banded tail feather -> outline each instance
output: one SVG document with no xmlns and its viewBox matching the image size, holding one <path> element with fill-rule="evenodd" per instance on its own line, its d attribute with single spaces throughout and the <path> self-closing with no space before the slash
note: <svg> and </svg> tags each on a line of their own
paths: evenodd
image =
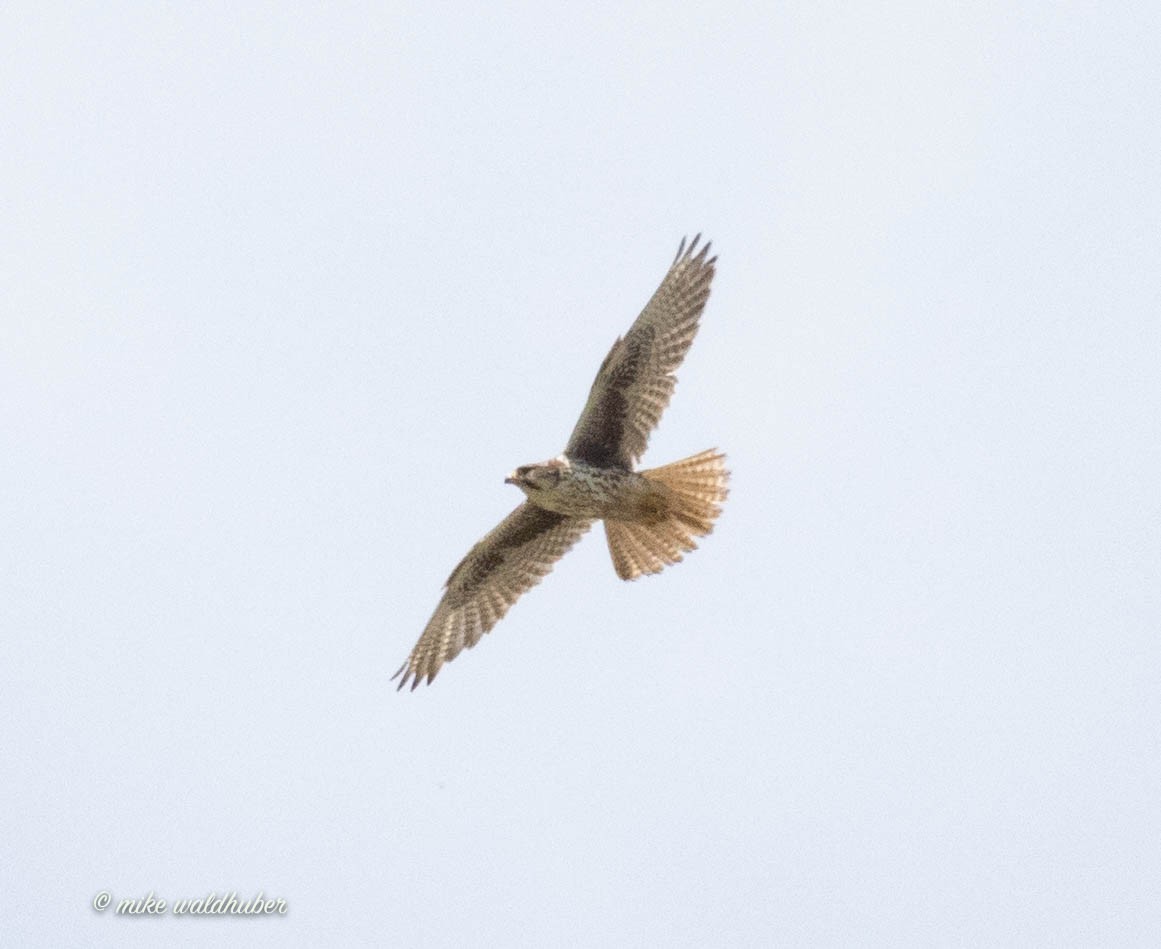
<svg viewBox="0 0 1161 949">
<path fill-rule="evenodd" d="M 605 519 L 606 536 L 615 570 L 621 579 L 632 580 L 642 575 L 659 573 L 665 566 L 682 561 L 684 553 L 697 548 L 694 538 L 710 534 L 728 493 L 729 472 L 725 467 L 725 455 L 714 448 L 658 468 L 642 471 L 641 475 L 661 487 L 666 503 L 658 518 L 648 522 Z"/>
</svg>

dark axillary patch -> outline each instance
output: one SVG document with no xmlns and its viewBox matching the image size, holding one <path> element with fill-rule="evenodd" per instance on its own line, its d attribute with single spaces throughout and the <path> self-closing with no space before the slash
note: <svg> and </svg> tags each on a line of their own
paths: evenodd
<svg viewBox="0 0 1161 949">
<path fill-rule="evenodd" d="M 490 544 L 491 548 L 487 553 L 480 555 L 470 552 L 453 571 L 446 583 L 450 587 L 458 578 L 461 582 L 460 595 L 464 600 L 473 593 L 500 568 L 514 551 L 552 529 L 565 519 L 565 515 L 538 508 L 525 501 L 525 506 L 519 509 L 520 515 Z M 461 572 L 467 566 L 471 572 L 461 577 Z"/>
<path fill-rule="evenodd" d="M 622 443 L 627 428 L 629 408 L 628 391 L 648 368 L 649 358 L 656 332 L 653 326 L 634 327 L 629 335 L 615 344 L 599 371 L 597 384 L 604 388 L 599 402 L 591 407 L 582 442 L 573 453 L 573 457 L 599 467 L 630 468 L 631 461 L 624 453 Z"/>
</svg>

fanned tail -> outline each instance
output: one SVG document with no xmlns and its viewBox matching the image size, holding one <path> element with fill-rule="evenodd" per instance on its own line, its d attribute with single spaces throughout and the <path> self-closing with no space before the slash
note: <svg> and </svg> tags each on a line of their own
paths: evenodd
<svg viewBox="0 0 1161 949">
<path fill-rule="evenodd" d="M 725 469 L 725 455 L 714 448 L 670 464 L 641 472 L 642 476 L 660 486 L 665 507 L 657 521 L 649 522 L 605 519 L 605 527 L 608 544 L 616 572 L 621 579 L 632 580 L 642 575 L 658 573 L 667 565 L 681 561 L 684 553 L 697 548 L 694 538 L 709 535 L 728 493 L 729 472 Z"/>
</svg>

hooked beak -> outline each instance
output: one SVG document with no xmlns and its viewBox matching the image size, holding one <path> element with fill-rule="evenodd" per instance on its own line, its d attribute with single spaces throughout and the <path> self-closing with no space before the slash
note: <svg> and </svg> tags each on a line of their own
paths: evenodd
<svg viewBox="0 0 1161 949">
<path fill-rule="evenodd" d="M 512 472 L 504 479 L 504 483 L 507 484 L 519 485 L 521 480 L 516 477 L 516 472 Z"/>
</svg>

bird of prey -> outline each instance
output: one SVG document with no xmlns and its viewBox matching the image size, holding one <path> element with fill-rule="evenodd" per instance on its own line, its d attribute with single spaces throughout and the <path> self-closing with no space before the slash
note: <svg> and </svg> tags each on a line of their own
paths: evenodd
<svg viewBox="0 0 1161 949">
<path fill-rule="evenodd" d="M 613 566 L 620 578 L 627 580 L 658 572 L 696 547 L 694 538 L 709 534 L 728 492 L 724 455 L 712 449 L 656 469 L 633 470 L 674 390 L 677 370 L 694 339 L 715 272 L 708 242 L 698 250 L 699 234 L 687 247 L 684 238 L 665 278 L 625 336 L 616 340 L 599 369 L 582 413 L 562 454 L 545 462 L 519 467 L 504 480 L 524 492 L 526 500 L 472 548 L 447 579 L 444 595 L 406 662 L 392 678 L 401 677 L 398 688 L 433 680 L 440 668 L 491 630 L 523 593 L 539 582 L 597 519 L 603 519 Z"/>
</svg>

